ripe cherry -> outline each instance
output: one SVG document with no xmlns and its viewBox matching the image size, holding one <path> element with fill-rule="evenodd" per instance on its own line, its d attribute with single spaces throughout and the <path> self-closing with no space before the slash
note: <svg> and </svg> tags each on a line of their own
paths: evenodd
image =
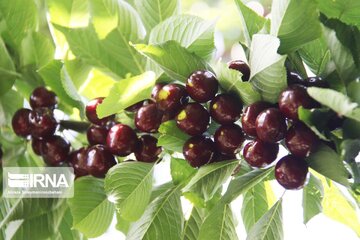
<svg viewBox="0 0 360 240">
<path fill-rule="evenodd" d="M 232 123 L 236 121 L 240 118 L 240 116 L 242 109 L 242 103 L 236 99 L 236 98 L 231 95 L 227 94 L 219 94 L 211 101 L 210 106 L 210 114 L 213 119 L 220 124 L 228 124 Z"/>
<path fill-rule="evenodd" d="M 290 119 L 294 120 L 298 120 L 298 109 L 301 105 L 304 108 L 308 109 L 312 108 L 316 106 L 316 102 L 309 96 L 306 90 L 306 88 L 300 85 L 292 85 L 286 89 L 280 94 L 278 103 L 280 111 L 284 114 L 284 116 Z"/>
<path fill-rule="evenodd" d="M 263 141 L 273 143 L 277 142 L 283 139 L 285 135 L 287 128 L 286 121 L 284 117 L 278 109 L 274 108 L 270 108 L 266 110 L 265 110 L 259 114 L 256 120 L 256 130 L 258 138 Z"/>
<path fill-rule="evenodd" d="M 286 189 L 301 189 L 306 183 L 308 175 L 308 166 L 305 160 L 292 155 L 287 155 L 278 161 L 275 167 L 275 177 L 279 184 L 283 186 Z"/>
<path fill-rule="evenodd" d="M 31 129 L 31 133 L 32 137 L 41 139 L 50 137 L 54 134 L 56 130 L 58 125 L 56 120 L 53 116 L 52 112 L 48 109 L 40 109 L 42 110 L 33 111 L 30 113 L 29 118 Z"/>
<path fill-rule="evenodd" d="M 155 84 L 155 85 L 152 90 L 151 97 L 153 100 L 156 100 L 156 98 L 159 92 L 166 84 L 162 83 L 159 83 Z"/>
<path fill-rule="evenodd" d="M 102 103 L 104 99 L 103 97 L 99 97 L 101 98 L 96 98 L 88 102 L 86 106 L 86 115 L 89 121 L 94 124 L 99 125 L 104 125 L 108 122 L 114 119 L 116 117 L 113 115 L 100 119 L 98 118 L 96 110 L 98 105 Z"/>
<path fill-rule="evenodd" d="M 267 143 L 258 139 L 245 145 L 243 152 L 244 159 L 247 161 L 250 166 L 260 168 L 268 166 L 270 164 L 276 160 L 279 150 L 279 144 L 275 143 Z"/>
<path fill-rule="evenodd" d="M 246 134 L 250 136 L 255 137 L 257 136 L 256 131 L 256 120 L 259 114 L 263 111 L 271 107 L 270 103 L 260 101 L 255 103 L 251 104 L 245 108 L 241 121 L 243 130 Z"/>
<path fill-rule="evenodd" d="M 285 143 L 289 151 L 294 155 L 298 157 L 303 158 L 307 157 L 311 152 L 317 145 L 319 143 L 319 139 L 314 132 L 301 122 L 297 122 L 287 131 L 285 139 Z"/>
<path fill-rule="evenodd" d="M 57 98 L 55 93 L 46 89 L 45 87 L 37 87 L 32 93 L 30 97 L 30 105 L 33 109 L 44 108 L 48 108 L 52 109 L 56 106 L 57 102 Z"/>
<path fill-rule="evenodd" d="M 154 133 L 152 132 L 157 132 L 158 129 L 162 121 L 163 114 L 158 108 L 156 104 L 150 104 L 148 105 L 142 106 L 137 112 L 135 116 L 135 124 L 136 128 L 143 132 Z"/>
<path fill-rule="evenodd" d="M 48 165 L 53 166 L 58 166 L 60 165 L 67 160 L 70 149 L 70 145 L 66 140 L 59 136 L 54 135 L 50 137 L 43 141 L 42 147 L 41 150 L 42 156 L 44 160 Z"/>
<path fill-rule="evenodd" d="M 235 124 L 231 124 L 229 125 L 224 125 L 219 127 L 216 131 L 214 136 L 214 140 L 218 151 L 223 154 L 226 155 L 233 156 L 237 153 L 239 152 L 240 148 L 243 143 L 245 139 L 241 127 Z"/>
<path fill-rule="evenodd" d="M 218 81 L 215 76 L 211 72 L 207 71 L 197 71 L 193 73 L 192 74 L 188 79 L 186 85 L 186 89 L 191 98 L 197 102 L 202 103 L 209 101 L 214 98 L 218 90 Z"/>
<path fill-rule="evenodd" d="M 161 88 L 156 96 L 156 101 L 158 108 L 162 111 L 176 111 L 180 109 L 182 105 L 188 102 L 188 97 L 187 93 L 185 89 L 182 85 L 176 84 L 167 84 Z"/>
<path fill-rule="evenodd" d="M 214 143 L 211 139 L 204 136 L 195 136 L 186 141 L 183 147 L 183 153 L 185 158 L 189 163 L 192 167 L 200 167 L 208 163 L 212 160 L 215 155 L 216 151 L 215 148 L 216 148 Z"/>
<path fill-rule="evenodd" d="M 33 151 L 36 155 L 41 156 L 42 154 L 42 148 L 44 141 L 40 139 L 34 138 L 33 138 L 31 142 Z"/>
<path fill-rule="evenodd" d="M 70 166 L 74 168 L 74 173 L 76 177 L 79 177 L 88 175 L 87 162 L 87 149 L 85 148 L 81 148 L 77 150 L 72 152 L 71 152 L 68 158 L 68 162 Z"/>
<path fill-rule="evenodd" d="M 310 77 L 306 79 L 305 80 L 305 85 L 308 87 L 314 87 L 325 88 L 329 88 L 329 86 L 328 82 L 327 82 L 320 77 Z"/>
<path fill-rule="evenodd" d="M 136 150 L 135 151 L 135 156 L 138 161 L 145 162 L 150 162 L 148 163 L 155 162 L 158 158 L 159 154 L 162 152 L 162 148 L 157 146 L 157 139 L 154 137 L 150 135 L 144 135 L 140 137 L 140 141 L 138 146 Z"/>
<path fill-rule="evenodd" d="M 90 145 L 95 145 L 100 144 L 105 145 L 106 143 L 107 135 L 109 131 L 109 128 L 106 126 L 91 125 L 87 130 L 87 138 Z"/>
<path fill-rule="evenodd" d="M 117 164 L 115 158 L 109 150 L 103 145 L 96 145 L 89 148 L 86 153 L 87 157 L 86 161 L 87 165 L 87 169 L 88 173 L 95 177 L 102 178 L 104 178 L 106 174 L 110 168 Z"/>
<path fill-rule="evenodd" d="M 287 74 L 287 82 L 289 86 L 292 85 L 297 84 L 301 85 L 305 85 L 305 81 L 304 80 L 298 73 L 294 72 L 292 72 L 288 71 Z"/>
<path fill-rule="evenodd" d="M 138 139 L 136 134 L 134 130 L 130 127 L 126 125 L 122 124 L 117 124 L 112 127 L 109 131 L 107 138 L 107 145 L 109 148 L 112 154 L 124 157 L 132 153 L 136 148 L 138 143 Z"/>
<path fill-rule="evenodd" d="M 250 77 L 250 69 L 249 67 L 244 61 L 240 60 L 235 60 L 230 62 L 229 61 L 228 66 L 231 70 L 232 69 L 240 71 L 243 74 L 242 79 L 244 81 L 248 81 Z"/>
<path fill-rule="evenodd" d="M 31 126 L 29 117 L 31 112 L 31 110 L 23 108 L 21 109 L 19 109 L 14 115 L 12 119 L 12 127 L 15 134 L 21 137 L 25 137 L 24 138 L 30 135 L 31 133 Z"/>
<path fill-rule="evenodd" d="M 201 104 L 197 103 L 190 103 L 184 106 L 184 107 L 177 116 L 176 118 L 177 122 L 177 126 L 183 131 L 191 136 L 200 135 L 206 131 L 209 125 L 210 119 L 209 113 L 208 112 Z"/>
</svg>

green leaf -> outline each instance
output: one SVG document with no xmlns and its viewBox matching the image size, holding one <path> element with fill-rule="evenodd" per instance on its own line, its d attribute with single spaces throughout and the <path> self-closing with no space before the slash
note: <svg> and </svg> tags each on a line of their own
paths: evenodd
<svg viewBox="0 0 360 240">
<path fill-rule="evenodd" d="M 123 162 L 110 169 L 105 179 L 105 191 L 110 199 L 114 202 L 117 210 L 125 220 L 132 221 L 139 219 L 144 212 L 149 202 L 151 194 L 153 177 L 154 164 L 138 162 Z"/>
<path fill-rule="evenodd" d="M 341 116 L 345 116 L 358 121 L 360 122 L 360 108 L 359 108 L 357 103 L 352 102 L 349 98 L 341 93 L 331 89 L 326 89 L 320 88 L 312 87 L 307 89 L 308 92 L 310 96 L 323 105 L 327 106 L 328 107 L 336 112 Z"/>
<path fill-rule="evenodd" d="M 274 0 L 272 6 L 271 34 L 276 36 L 280 39 L 281 43 L 279 50 L 279 53 L 283 54 L 292 52 L 298 49 L 303 45 L 316 39 L 321 36 L 321 27 L 320 22 L 318 19 L 319 15 L 317 11 L 317 5 L 315 1 L 311 0 Z"/>
<path fill-rule="evenodd" d="M 347 162 L 354 161 L 360 151 L 360 139 L 345 139 L 341 144 L 341 150 L 342 148 L 341 155 L 343 160 Z"/>
<path fill-rule="evenodd" d="M 78 230 L 84 234 L 88 237 L 96 237 L 102 235 L 108 228 L 113 218 L 114 212 L 114 205 L 108 201 L 107 197 L 104 191 L 104 184 L 103 180 L 91 177 L 83 177 L 75 180 L 75 193 L 74 197 L 68 200 L 69 205 L 73 218 L 73 227 Z"/>
<path fill-rule="evenodd" d="M 215 194 L 222 185 L 231 175 L 233 171 L 236 167 L 239 161 L 223 161 L 202 166 L 196 173 L 189 182 L 183 190 L 185 192 L 190 192 L 194 193 L 206 201 L 210 200 Z"/>
<path fill-rule="evenodd" d="M 148 206 L 145 212 L 140 219 L 132 224 L 127 235 L 127 240 L 150 239 L 166 239 L 177 240 L 181 238 L 182 231 L 183 225 L 183 216 L 180 199 L 180 194 L 179 187 L 175 187 L 168 190 L 162 194 L 158 197 L 152 202 Z"/>
<path fill-rule="evenodd" d="M 246 46 L 250 47 L 251 43 L 252 36 L 257 33 L 264 27 L 266 20 L 265 18 L 259 15 L 243 3 L 242 0 L 235 0 L 235 2 L 240 12 L 240 16 L 242 25 L 244 29 L 243 32 L 246 42 L 245 41 Z"/>
<path fill-rule="evenodd" d="M 4 42 L 3 41 L 1 37 L 0 38 L 0 78 L 1 76 L 0 85 L 0 96 L 4 95 L 13 85 L 15 81 L 19 76 L 17 72 L 16 71 L 15 66 L 10 55 L 9 54 Z"/>
<path fill-rule="evenodd" d="M 322 208 L 321 203 L 324 195 L 324 191 L 323 187 L 322 182 L 313 175 L 311 173 L 310 178 L 308 184 L 304 187 L 303 192 L 303 198 L 302 202 L 303 208 L 303 214 L 304 224 L 307 224 L 313 217 L 322 212 Z"/>
<path fill-rule="evenodd" d="M 349 174 L 344 165 L 339 155 L 333 150 L 329 147 L 325 145 L 320 145 L 316 151 L 314 152 L 306 159 L 309 165 L 309 167 L 313 169 L 324 176 L 345 186 L 349 186 L 348 178 Z"/>
<path fill-rule="evenodd" d="M 71 213 L 69 207 L 64 214 L 64 215 L 60 224 L 58 228 L 58 232 L 56 234 L 56 239 L 63 240 L 82 240 L 83 238 L 82 234 L 78 231 L 74 229 L 72 229 L 73 221 Z"/>
<path fill-rule="evenodd" d="M 206 240 L 210 239 L 215 240 L 227 240 L 231 239 L 234 240 L 238 239 L 236 232 L 235 225 L 235 221 L 230 205 L 221 202 L 211 211 L 205 219 L 200 229 L 199 235 L 197 239 L 200 240 Z"/>
<path fill-rule="evenodd" d="M 185 223 L 182 240 L 197 240 L 200 230 L 200 228 L 205 218 L 204 209 L 199 208 L 197 207 L 193 207 L 191 213 L 190 217 Z"/>
<path fill-rule="evenodd" d="M 255 88 L 261 95 L 264 100 L 269 102 L 274 103 L 278 101 L 278 97 L 281 91 L 285 89 L 287 85 L 286 74 L 286 70 L 284 66 L 286 56 L 282 56 L 276 53 L 280 43 L 279 39 L 273 36 L 269 35 L 259 34 L 253 35 L 253 39 L 250 52 L 251 82 Z"/>
<path fill-rule="evenodd" d="M 162 123 L 159 128 L 160 138 L 159 136 L 157 145 L 162 147 L 167 150 L 177 152 L 182 152 L 184 143 L 190 138 L 190 136 L 182 132 L 177 126 L 175 121 L 168 121 L 163 123 Z"/>
<path fill-rule="evenodd" d="M 273 168 L 267 168 L 269 169 L 261 170 L 254 170 L 250 172 L 235 178 L 231 181 L 225 194 L 223 197 L 223 201 L 229 203 L 236 199 L 238 196 L 247 191 L 265 179 L 269 174 L 273 172 Z"/>
<path fill-rule="evenodd" d="M 246 239 L 249 240 L 280 240 L 284 239 L 283 237 L 282 214 L 282 198 L 275 203 L 275 204 L 266 214 L 262 216 L 258 222 L 251 228 Z"/>
<path fill-rule="evenodd" d="M 13 90 L 7 91 L 4 95 L 0 96 L 0 126 L 4 126 L 10 123 L 13 116 L 15 112 L 23 106 L 23 99 L 19 94 L 19 93 Z"/>
<path fill-rule="evenodd" d="M 171 78 L 185 82 L 191 73 L 197 70 L 211 70 L 205 61 L 198 56 L 192 53 L 188 50 L 175 41 L 168 41 L 161 44 L 150 45 L 142 44 L 138 44 L 134 45 L 135 49 L 139 52 L 159 65 L 166 74 Z"/>
<path fill-rule="evenodd" d="M 325 14 L 328 18 L 335 18 L 349 25 L 356 25 L 360 28 L 360 2 L 356 0 L 318 0 L 318 6 L 321 12 Z"/>
<path fill-rule="evenodd" d="M 120 231 L 124 234 L 126 235 L 127 234 L 131 224 L 132 223 L 128 221 L 121 217 L 122 216 L 118 213 L 115 215 L 117 216 L 117 220 L 116 229 Z"/>
<path fill-rule="evenodd" d="M 89 4 L 87 1 L 77 0 L 65 0 L 61 1 L 53 0 L 46 0 L 46 1 L 51 22 L 61 26 L 74 28 L 79 27 L 83 27 L 87 26 L 89 18 Z"/>
<path fill-rule="evenodd" d="M 215 69 L 216 75 L 221 87 L 222 87 L 225 92 L 231 92 L 239 96 L 244 104 L 248 105 L 261 100 L 260 93 L 256 92 L 251 83 L 242 81 L 242 76 L 241 72 L 228 68 L 227 64 L 219 62 Z"/>
<path fill-rule="evenodd" d="M 342 127 L 343 127 L 343 132 L 344 138 L 356 139 L 360 138 L 360 122 L 350 119 L 345 119 L 345 120 Z"/>
<path fill-rule="evenodd" d="M 301 106 L 298 110 L 298 115 L 300 120 L 306 124 L 313 132 L 323 140 L 327 140 L 329 138 L 326 136 L 327 126 L 330 119 L 331 121 L 331 117 L 334 114 L 327 109 L 322 109 L 318 108 L 314 109 L 306 109 L 302 107 Z"/>
<path fill-rule="evenodd" d="M 189 165 L 189 164 L 185 159 L 181 159 L 172 157 L 171 160 L 170 164 L 172 180 L 175 185 L 182 184 L 180 183 L 188 182 L 191 178 L 196 172 L 196 169 L 195 169 Z"/>
<path fill-rule="evenodd" d="M 350 83 L 347 88 L 347 94 L 350 99 L 355 102 L 359 105 L 360 105 L 360 81 L 354 81 Z"/>
<path fill-rule="evenodd" d="M 154 72 L 146 72 L 141 75 L 136 76 L 129 78 L 124 79 L 114 84 L 111 90 L 109 95 L 97 109 L 97 115 L 101 118 L 114 114 L 118 113 L 130 106 L 136 103 L 149 98 L 151 92 L 156 80 Z"/>
<path fill-rule="evenodd" d="M 152 29 L 158 24 L 164 21 L 171 16 L 179 14 L 180 10 L 180 1 L 178 0 L 159 0 L 155 1 L 151 0 L 135 0 L 134 3 L 142 19 L 147 30 L 151 30 Z"/>
</svg>

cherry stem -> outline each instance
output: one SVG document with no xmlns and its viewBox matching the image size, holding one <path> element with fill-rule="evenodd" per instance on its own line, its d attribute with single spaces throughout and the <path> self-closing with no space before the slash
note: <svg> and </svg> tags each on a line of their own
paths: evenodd
<svg viewBox="0 0 360 240">
<path fill-rule="evenodd" d="M 78 132 L 86 132 L 90 125 L 91 124 L 87 122 L 73 121 L 65 120 L 61 120 L 60 123 L 61 128 L 69 130 L 72 130 Z"/>
</svg>

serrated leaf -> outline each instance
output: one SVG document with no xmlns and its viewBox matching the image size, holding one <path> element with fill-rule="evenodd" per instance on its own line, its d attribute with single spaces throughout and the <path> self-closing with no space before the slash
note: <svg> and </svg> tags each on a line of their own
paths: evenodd
<svg viewBox="0 0 360 240">
<path fill-rule="evenodd" d="M 246 239 L 249 240 L 281 240 L 285 237 L 283 237 L 282 214 L 282 198 L 275 203 L 275 204 L 265 215 L 261 217 L 259 221 L 251 228 Z"/>
<path fill-rule="evenodd" d="M 311 168 L 324 176 L 345 186 L 349 186 L 348 178 L 349 174 L 344 165 L 340 157 L 334 150 L 327 146 L 323 144 L 318 147 L 316 151 L 311 154 L 306 160 Z"/>
<path fill-rule="evenodd" d="M 194 174 L 195 174 L 196 171 L 197 170 L 190 166 L 190 165 L 185 159 L 181 159 L 172 157 L 171 160 L 170 164 L 172 180 L 175 185 L 176 185 L 189 181 Z"/>
<path fill-rule="evenodd" d="M 82 234 L 78 231 L 74 229 L 72 229 L 72 223 L 73 221 L 71 213 L 68 207 L 66 211 L 67 212 L 65 212 L 61 222 L 58 228 L 58 232 L 55 235 L 54 239 L 61 240 L 80 240 L 84 239 Z"/>
<path fill-rule="evenodd" d="M 269 35 L 259 34 L 255 34 L 251 45 L 250 56 L 250 61 L 251 75 L 250 80 L 254 87 L 261 95 L 264 100 L 269 102 L 274 103 L 278 101 L 278 97 L 281 91 L 285 89 L 287 85 L 286 74 L 286 70 L 284 66 L 286 56 L 282 56 L 277 54 L 277 50 L 280 45 L 279 39 L 273 36 Z"/>
<path fill-rule="evenodd" d="M 16 71 L 15 66 L 11 57 L 9 54 L 4 42 L 0 36 L 0 74 L 1 78 L 0 85 L 0 96 L 4 95 L 13 85 L 15 81 L 19 76 Z"/>
<path fill-rule="evenodd" d="M 127 235 L 127 240 L 149 239 L 166 239 L 177 240 L 181 238 L 182 231 L 183 227 L 183 217 L 180 199 L 180 194 L 179 187 L 175 187 L 168 190 L 162 194 L 158 197 L 152 202 L 148 206 L 145 212 L 139 220 L 131 224 L 129 231 Z"/>
<path fill-rule="evenodd" d="M 15 112 L 23 106 L 23 100 L 22 96 L 19 95 L 19 93 L 13 90 L 8 90 L 4 95 L 0 96 L 0 126 L 4 126 L 11 122 L 11 120 Z"/>
<path fill-rule="evenodd" d="M 276 36 L 280 39 L 281 43 L 279 50 L 279 53 L 283 54 L 292 52 L 298 49 L 303 45 L 316 39 L 321 36 L 321 29 L 320 22 L 318 19 L 317 5 L 315 1 L 311 0 L 274 0 L 272 6 L 271 34 Z"/>
<path fill-rule="evenodd" d="M 224 161 L 222 162 L 214 163 L 202 166 L 196 173 L 189 182 L 183 190 L 185 192 L 190 192 L 194 193 L 206 201 L 210 200 L 214 196 L 217 191 L 222 185 L 231 175 L 233 171 L 236 167 L 239 161 Z"/>
<path fill-rule="evenodd" d="M 73 227 L 78 230 L 84 234 L 88 237 L 95 237 L 99 236 L 105 232 L 108 228 L 113 218 L 114 212 L 114 205 L 110 202 L 108 200 L 104 190 L 104 184 L 103 180 L 91 177 L 83 177 L 75 180 L 74 197 L 68 200 L 68 202 L 73 218 Z"/>
<path fill-rule="evenodd" d="M 162 147 L 167 150 L 177 152 L 182 152 L 184 143 L 190 138 L 190 136 L 182 132 L 177 126 L 175 121 L 168 121 L 163 123 L 162 123 L 159 128 L 159 133 L 161 133 L 160 138 L 159 136 L 157 145 Z"/>
<path fill-rule="evenodd" d="M 356 0 L 319 0 L 318 3 L 318 7 L 322 13 L 323 12 L 328 18 L 334 18 L 338 19 L 343 22 L 350 25 L 356 25 L 360 28 L 360 2 Z"/>
<path fill-rule="evenodd" d="M 194 206 L 192 209 L 190 217 L 185 223 L 183 235 L 182 240 L 197 240 L 200 230 L 200 228 L 204 220 L 205 216 L 204 209 L 199 208 Z"/>
<path fill-rule="evenodd" d="M 208 214 L 201 226 L 198 238 L 198 240 L 206 240 L 210 239 L 215 240 L 227 240 L 231 239 L 234 240 L 238 239 L 235 228 L 235 221 L 230 205 L 221 202 Z"/>
<path fill-rule="evenodd" d="M 123 162 L 110 169 L 105 179 L 105 191 L 108 196 L 114 203 L 118 212 L 125 220 L 132 221 L 139 219 L 144 212 L 150 199 L 152 187 L 154 164 L 138 162 Z"/>
<path fill-rule="evenodd" d="M 323 187 L 322 182 L 313 175 L 311 173 L 310 178 L 308 184 L 304 187 L 303 194 L 303 199 L 302 203 L 303 207 L 303 216 L 304 224 L 307 224 L 313 217 L 322 212 L 322 208 L 321 203 L 324 195 L 324 191 Z"/>
<path fill-rule="evenodd" d="M 113 85 L 112 89 L 110 91 L 109 96 L 107 96 L 103 102 L 97 109 L 97 115 L 101 118 L 114 114 L 118 113 L 130 106 L 136 103 L 149 98 L 151 94 L 151 92 L 156 80 L 154 72 L 145 72 L 143 74 L 121 80 Z"/>
</svg>

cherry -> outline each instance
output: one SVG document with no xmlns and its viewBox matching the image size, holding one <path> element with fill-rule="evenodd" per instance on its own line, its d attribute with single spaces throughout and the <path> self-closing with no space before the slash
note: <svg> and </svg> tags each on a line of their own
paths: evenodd
<svg viewBox="0 0 360 240">
<path fill-rule="evenodd" d="M 256 127 L 255 123 L 258 116 L 261 112 L 271 107 L 270 103 L 260 101 L 255 103 L 251 104 L 245 108 L 241 121 L 243 130 L 246 134 L 250 136 L 255 137 L 257 136 L 256 131 Z"/>
<path fill-rule="evenodd" d="M 274 108 L 270 108 L 266 110 L 265 110 L 259 114 L 256 120 L 256 130 L 258 138 L 263 141 L 273 143 L 277 142 L 283 139 L 285 135 L 287 128 L 286 122 L 284 117 L 278 109 Z"/>
<path fill-rule="evenodd" d="M 142 106 L 137 112 L 135 116 L 135 124 L 136 128 L 143 132 L 149 132 L 147 133 L 157 132 L 158 129 L 162 121 L 163 114 L 158 108 L 156 104 L 150 104 L 148 105 Z"/>
<path fill-rule="evenodd" d="M 37 87 L 32 93 L 30 97 L 30 105 L 33 109 L 44 108 L 49 108 L 53 109 L 56 106 L 57 102 L 57 98 L 55 93 L 46 89 L 45 87 Z"/>
<path fill-rule="evenodd" d="M 112 154 L 124 157 L 132 153 L 136 148 L 138 143 L 138 139 L 136 134 L 134 130 L 130 127 L 126 125 L 122 124 L 117 124 L 112 127 L 109 131 L 108 135 L 107 136 L 107 145 L 109 148 Z"/>
<path fill-rule="evenodd" d="M 307 178 L 308 174 L 308 168 L 307 164 L 305 160 L 292 155 L 287 155 L 279 160 L 275 167 L 275 177 L 279 184 L 283 186 L 286 189 L 301 189 L 306 183 Z"/>
<path fill-rule="evenodd" d="M 76 177 L 79 177 L 88 175 L 87 162 L 87 149 L 85 148 L 81 148 L 77 150 L 72 152 L 71 152 L 68 158 L 68 162 L 70 166 L 74 168 L 74 173 Z"/>
<path fill-rule="evenodd" d="M 55 132 L 58 125 L 56 120 L 53 116 L 52 112 L 48 109 L 40 109 L 42 110 L 33 111 L 30 113 L 29 118 L 31 129 L 31 133 L 32 137 L 41 139 L 46 138 L 52 136 Z"/>
<path fill-rule="evenodd" d="M 226 161 L 238 159 L 236 157 L 236 155 L 225 155 L 218 152 L 217 151 L 214 155 L 214 156 L 210 162 L 208 163 L 212 163 Z"/>
<path fill-rule="evenodd" d="M 214 143 L 211 139 L 204 136 L 195 136 L 186 141 L 183 147 L 183 153 L 185 158 L 189 163 L 192 167 L 200 167 L 212 161 L 213 157 L 214 157 L 216 152 L 215 148 L 216 148 Z"/>
<path fill-rule="evenodd" d="M 12 119 L 12 127 L 15 134 L 21 137 L 26 137 L 30 135 L 31 133 L 31 126 L 29 118 L 29 116 L 31 112 L 31 110 L 23 108 L 21 109 L 19 109 L 14 115 Z"/>
<path fill-rule="evenodd" d="M 159 92 L 166 84 L 162 83 L 159 83 L 155 84 L 155 85 L 152 90 L 151 97 L 153 100 L 156 100 L 156 98 Z"/>
<path fill-rule="evenodd" d="M 162 123 L 167 121 L 172 120 L 176 117 L 179 111 L 165 111 L 167 112 L 163 112 L 162 120 L 161 121 Z"/>
<path fill-rule="evenodd" d="M 280 111 L 284 114 L 284 116 L 290 119 L 294 120 L 298 120 L 298 109 L 301 105 L 304 108 L 308 109 L 312 108 L 316 106 L 316 102 L 309 96 L 306 90 L 306 88 L 300 85 L 292 85 L 286 89 L 280 94 L 278 103 Z"/>
<path fill-rule="evenodd" d="M 145 162 L 150 162 L 148 163 L 155 162 L 158 158 L 159 154 L 162 152 L 162 148 L 157 146 L 157 139 L 154 137 L 150 135 L 144 135 L 140 137 L 140 142 L 136 150 L 135 151 L 135 156 L 138 161 Z"/>
<path fill-rule="evenodd" d="M 42 149 L 44 141 L 40 139 L 34 138 L 32 140 L 32 147 L 33 151 L 36 155 L 41 156 L 42 154 Z"/>
<path fill-rule="evenodd" d="M 223 154 L 226 155 L 233 156 L 237 153 L 239 152 L 240 148 L 243 143 L 245 139 L 241 127 L 235 124 L 231 124 L 229 125 L 224 125 L 219 127 L 216 131 L 214 136 L 214 140 L 218 151 Z"/>
<path fill-rule="evenodd" d="M 328 82 L 327 82 L 320 77 L 310 77 L 306 79 L 305 80 L 305 85 L 308 87 L 314 87 L 325 88 L 329 88 L 329 86 Z"/>
<path fill-rule="evenodd" d="M 41 150 L 42 156 L 44 160 L 48 165 L 53 166 L 58 166 L 62 164 L 63 162 L 67 160 L 70 149 L 70 145 L 66 140 L 59 136 L 54 135 L 50 137 L 43 141 Z"/>
<path fill-rule="evenodd" d="M 292 85 L 297 84 L 301 85 L 305 85 L 305 81 L 304 80 L 298 73 L 294 72 L 292 72 L 288 71 L 287 74 L 287 82 L 289 86 Z"/>
<path fill-rule="evenodd" d="M 104 178 L 106 173 L 107 173 L 110 168 L 117 164 L 115 158 L 109 150 L 103 145 L 96 145 L 89 148 L 86 153 L 87 157 L 86 161 L 87 165 L 87 169 L 88 173 L 95 177 L 102 178 Z"/>
<path fill-rule="evenodd" d="M 188 79 L 186 85 L 186 89 L 191 98 L 197 102 L 202 103 L 209 101 L 214 98 L 218 90 L 218 81 L 215 76 L 211 72 L 207 71 L 195 71 Z"/>
<path fill-rule="evenodd" d="M 294 155 L 298 157 L 304 158 L 308 156 L 311 152 L 317 145 L 319 141 L 319 140 L 315 133 L 305 125 L 300 122 L 298 122 L 293 125 L 290 128 L 286 134 L 285 139 L 285 143 L 289 151 Z"/>
<path fill-rule="evenodd" d="M 199 135 L 205 132 L 209 126 L 210 118 L 208 111 L 200 104 L 198 103 L 187 103 L 181 111 L 177 116 L 176 118 L 177 122 L 177 126 L 184 132 L 192 136 Z"/>
<path fill-rule="evenodd" d="M 245 145 L 243 152 L 243 154 L 244 158 L 250 166 L 260 168 L 265 167 L 275 161 L 277 157 L 279 150 L 279 144 L 275 143 L 268 143 L 262 141 L 258 139 Z"/>
<path fill-rule="evenodd" d="M 161 88 L 156 96 L 156 100 L 158 108 L 163 111 L 175 111 L 181 108 L 182 105 L 188 102 L 188 97 L 187 93 L 185 89 L 182 85 L 176 84 L 167 84 Z"/>
<path fill-rule="evenodd" d="M 94 145 L 101 144 L 105 145 L 106 143 L 107 135 L 109 131 L 109 128 L 105 126 L 92 125 L 88 128 L 87 133 L 87 138 L 90 145 Z"/>
<path fill-rule="evenodd" d="M 220 124 L 228 124 L 232 123 L 236 121 L 240 118 L 240 116 L 242 109 L 242 103 L 236 99 L 236 98 L 231 95 L 227 94 L 219 94 L 211 101 L 210 106 L 210 114 L 213 119 Z"/>
<path fill-rule="evenodd" d="M 113 115 L 100 119 L 98 118 L 96 110 L 98 105 L 102 103 L 104 99 L 103 97 L 98 97 L 100 98 L 96 98 L 88 102 L 86 106 L 86 115 L 89 121 L 94 124 L 99 125 L 104 125 L 108 122 L 114 119 L 116 117 Z"/>
<path fill-rule="evenodd" d="M 244 81 L 248 81 L 250 77 L 250 69 L 249 67 L 244 61 L 240 60 L 235 60 L 230 62 L 229 61 L 228 66 L 231 70 L 232 69 L 240 71 L 243 74 L 242 79 Z"/>
</svg>

